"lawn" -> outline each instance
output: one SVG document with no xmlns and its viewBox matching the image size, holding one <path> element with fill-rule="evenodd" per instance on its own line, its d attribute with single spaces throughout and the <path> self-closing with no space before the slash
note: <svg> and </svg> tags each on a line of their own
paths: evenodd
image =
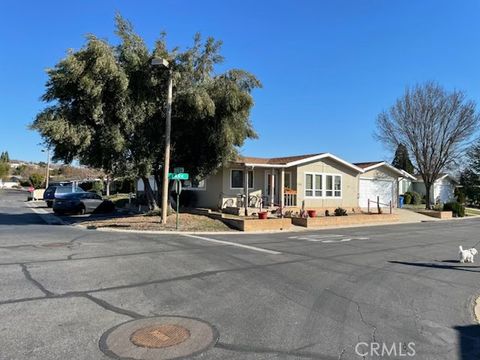
<svg viewBox="0 0 480 360">
<path fill-rule="evenodd" d="M 160 217 L 156 216 L 139 215 L 115 217 L 114 218 L 94 220 L 90 221 L 89 220 L 79 223 L 83 226 L 101 228 L 116 228 L 134 230 L 176 231 L 176 215 L 174 214 L 168 216 L 166 225 L 161 224 Z M 219 220 L 212 219 L 207 216 L 183 213 L 179 213 L 179 229 L 177 230 L 194 232 L 201 231 L 234 231 Z"/>
</svg>

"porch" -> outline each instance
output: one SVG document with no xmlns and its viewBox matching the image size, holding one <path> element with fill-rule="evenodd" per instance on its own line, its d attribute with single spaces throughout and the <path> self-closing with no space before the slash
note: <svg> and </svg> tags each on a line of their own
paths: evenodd
<svg viewBox="0 0 480 360">
<path fill-rule="evenodd" d="M 230 171 L 229 187 L 220 194 L 219 203 L 218 207 L 226 212 L 246 214 L 258 213 L 260 211 L 274 211 L 280 209 L 296 208 L 298 206 L 296 184 L 296 167 L 287 168 L 281 167 L 276 167 L 246 166 L 241 169 L 232 168 Z"/>
</svg>

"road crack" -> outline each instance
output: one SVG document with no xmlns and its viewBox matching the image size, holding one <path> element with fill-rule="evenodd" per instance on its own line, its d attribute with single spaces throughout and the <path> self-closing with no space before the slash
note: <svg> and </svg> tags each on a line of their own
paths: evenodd
<svg viewBox="0 0 480 360">
<path fill-rule="evenodd" d="M 26 265 L 24 264 L 20 264 L 23 273 L 26 279 L 41 291 L 48 297 L 54 296 L 55 294 L 46 289 L 41 283 L 33 278 Z"/>
</svg>

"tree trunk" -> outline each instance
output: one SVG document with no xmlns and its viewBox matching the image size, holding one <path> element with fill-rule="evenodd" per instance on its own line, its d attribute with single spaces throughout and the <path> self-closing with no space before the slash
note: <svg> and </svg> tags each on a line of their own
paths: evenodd
<svg viewBox="0 0 480 360">
<path fill-rule="evenodd" d="M 142 180 L 144 184 L 144 190 L 147 201 L 147 203 L 149 210 L 158 210 L 159 208 L 158 204 L 156 200 L 148 178 L 149 177 L 142 177 Z"/>
<path fill-rule="evenodd" d="M 426 198 L 426 208 L 427 210 L 431 209 L 431 188 L 432 184 L 428 182 L 424 182 L 425 187 L 426 191 L 425 200 Z"/>
</svg>

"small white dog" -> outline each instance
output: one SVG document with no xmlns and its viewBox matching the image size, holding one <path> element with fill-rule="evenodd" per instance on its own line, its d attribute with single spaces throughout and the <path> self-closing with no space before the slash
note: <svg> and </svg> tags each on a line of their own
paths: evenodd
<svg viewBox="0 0 480 360">
<path fill-rule="evenodd" d="M 466 263 L 471 262 L 469 263 L 474 263 L 474 255 L 475 255 L 479 252 L 474 248 L 464 250 L 462 246 L 459 246 L 459 252 L 460 262 L 462 263 Z"/>
</svg>

